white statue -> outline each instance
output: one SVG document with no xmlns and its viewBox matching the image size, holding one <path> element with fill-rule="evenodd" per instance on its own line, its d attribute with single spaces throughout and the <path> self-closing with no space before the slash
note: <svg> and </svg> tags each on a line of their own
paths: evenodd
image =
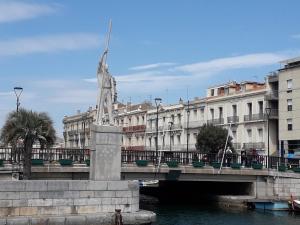
<svg viewBox="0 0 300 225">
<path fill-rule="evenodd" d="M 113 112 L 113 105 L 116 101 L 117 96 L 116 87 L 116 82 L 114 78 L 110 75 L 108 71 L 108 67 L 106 63 L 107 56 L 111 30 L 111 20 L 110 22 L 109 31 L 107 39 L 107 43 L 106 48 L 99 62 L 97 73 L 98 87 L 97 107 L 96 124 L 101 125 L 107 124 L 108 125 L 113 125 L 114 123 Z M 107 110 L 107 117 L 105 117 L 105 107 Z"/>
</svg>

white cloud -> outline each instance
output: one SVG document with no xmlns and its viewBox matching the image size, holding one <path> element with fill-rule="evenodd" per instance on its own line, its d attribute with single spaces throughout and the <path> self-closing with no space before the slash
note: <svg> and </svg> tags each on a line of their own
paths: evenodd
<svg viewBox="0 0 300 225">
<path fill-rule="evenodd" d="M 213 74 L 224 71 L 229 70 L 247 68 L 252 68 L 269 65 L 276 63 L 282 60 L 287 58 L 287 56 L 282 54 L 272 53 L 258 53 L 256 54 L 251 54 L 232 57 L 220 58 L 204 62 L 200 62 L 176 67 L 175 70 L 195 74 L 201 74 L 205 75 Z"/>
<path fill-rule="evenodd" d="M 11 1 L 3 1 L 5 2 L 0 2 L 0 23 L 11 22 L 21 20 L 30 19 L 43 15 L 52 13 L 56 11 L 57 9 L 57 5 L 51 5 L 37 4 L 21 2 Z"/>
<path fill-rule="evenodd" d="M 97 35 L 89 33 L 70 33 L 68 34 L 63 34 L 44 36 L 31 37 L 27 38 L 22 38 L 11 40 L 6 41 L 0 40 L 0 56 L 11 56 L 28 54 L 39 53 L 43 53 L 54 52 L 75 50 L 82 49 L 91 48 L 99 46 L 102 41 L 102 39 Z"/>
<path fill-rule="evenodd" d="M 152 64 L 142 65 L 129 68 L 131 70 L 142 70 L 155 69 L 160 67 L 173 66 L 175 65 L 175 63 L 167 62 L 161 62 L 163 63 L 158 63 Z"/>
</svg>

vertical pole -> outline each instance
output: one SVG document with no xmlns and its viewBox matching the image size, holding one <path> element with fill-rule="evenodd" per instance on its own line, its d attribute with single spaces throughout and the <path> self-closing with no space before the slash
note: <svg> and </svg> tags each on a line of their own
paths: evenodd
<svg viewBox="0 0 300 225">
<path fill-rule="evenodd" d="M 268 117 L 268 122 L 267 120 L 268 126 L 268 161 L 267 159 L 268 163 L 268 170 L 270 167 L 270 158 L 269 145 L 269 138 L 270 140 L 269 135 L 269 114 Z"/>
<path fill-rule="evenodd" d="M 188 101 L 187 116 L 187 149 L 186 162 L 188 165 L 189 161 L 189 156 L 188 158 L 189 152 L 189 118 L 190 114 L 189 103 L 189 99 Z"/>
<path fill-rule="evenodd" d="M 19 101 L 19 97 L 17 97 L 17 114 L 19 111 L 19 105 L 20 105 Z"/>
<path fill-rule="evenodd" d="M 157 107 L 156 118 L 156 165 L 158 165 L 158 105 L 155 107 Z"/>
</svg>

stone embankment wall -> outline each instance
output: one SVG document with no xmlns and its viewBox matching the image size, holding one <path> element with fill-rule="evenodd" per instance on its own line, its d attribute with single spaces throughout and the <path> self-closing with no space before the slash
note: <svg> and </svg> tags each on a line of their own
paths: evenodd
<svg viewBox="0 0 300 225">
<path fill-rule="evenodd" d="M 255 187 L 257 195 L 257 198 L 264 199 L 270 199 L 289 200 L 291 197 L 291 195 L 296 198 L 300 198 L 300 179 L 288 177 L 261 177 L 256 183 Z"/>
<path fill-rule="evenodd" d="M 28 181 L 0 181 L 0 218 L 14 217 L 19 216 L 40 216 L 76 215 L 85 214 L 110 213 L 115 212 L 115 209 L 121 209 L 125 214 L 139 211 L 139 187 L 137 181 L 94 181 L 56 180 L 30 180 Z"/>
</svg>

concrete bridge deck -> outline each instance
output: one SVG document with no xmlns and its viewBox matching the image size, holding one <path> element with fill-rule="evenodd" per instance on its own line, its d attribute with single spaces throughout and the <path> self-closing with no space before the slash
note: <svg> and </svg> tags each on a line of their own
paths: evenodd
<svg viewBox="0 0 300 225">
<path fill-rule="evenodd" d="M 182 165 L 175 168 L 170 168 L 166 165 L 163 165 L 158 168 L 152 165 L 149 165 L 145 167 L 140 167 L 133 164 L 122 164 L 121 171 L 121 177 L 125 180 L 149 180 L 153 179 L 162 180 L 170 180 L 170 173 L 176 173 L 176 180 L 183 181 L 208 181 L 231 182 L 253 182 L 259 177 L 287 178 L 291 178 L 300 179 L 300 173 L 296 173 L 292 171 L 280 172 L 275 169 L 264 169 L 258 170 L 250 168 L 233 169 L 224 166 L 219 174 L 219 169 L 216 169 L 211 166 L 205 166 L 202 168 L 195 168 L 191 165 Z M 32 168 L 33 178 L 38 179 L 88 179 L 90 168 L 84 164 L 74 164 L 71 166 L 61 166 L 58 164 L 49 163 L 42 166 L 33 166 Z M 11 179 L 12 173 L 17 172 L 17 167 L 7 163 L 4 167 L 0 167 L 0 179 Z"/>
</svg>

